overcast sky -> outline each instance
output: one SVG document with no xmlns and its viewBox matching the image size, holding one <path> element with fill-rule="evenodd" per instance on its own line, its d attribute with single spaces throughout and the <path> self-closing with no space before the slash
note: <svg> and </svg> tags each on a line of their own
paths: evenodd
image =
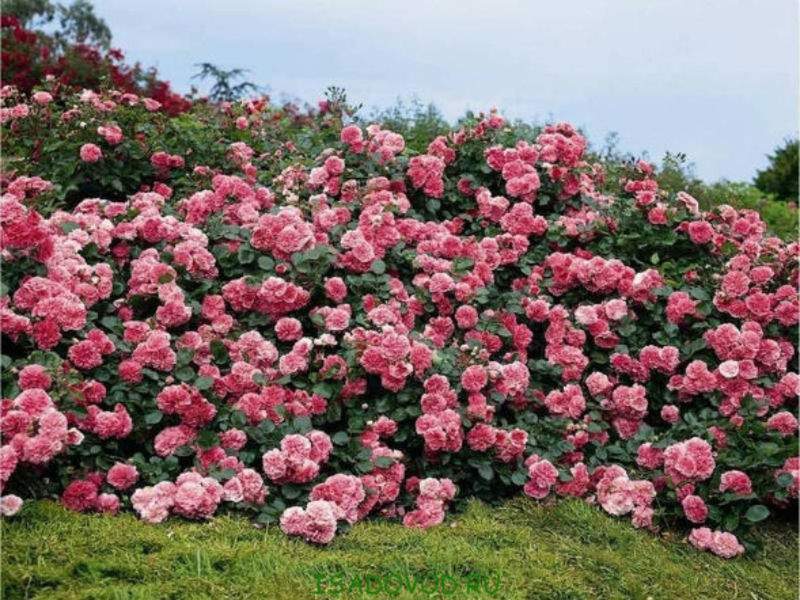
<svg viewBox="0 0 800 600">
<path fill-rule="evenodd" d="M 544 121 L 565 120 L 584 128 L 597 146 L 610 131 L 619 132 L 622 149 L 660 159 L 666 150 L 686 152 L 703 179 L 749 180 L 766 162 L 765 155 L 789 135 L 796 135 L 798 116 L 798 4 L 796 0 L 342 0 L 95 0 L 96 11 L 111 25 L 115 45 L 125 50 L 128 60 L 154 67 L 180 91 L 189 91 L 198 61 L 249 69 L 248 79 L 266 87 L 274 98 L 289 97 L 315 102 L 329 85 L 345 86 L 350 100 L 370 106 L 390 106 L 398 97 L 435 103 L 450 120 L 469 110 L 501 109 L 506 116 Z"/>
</svg>

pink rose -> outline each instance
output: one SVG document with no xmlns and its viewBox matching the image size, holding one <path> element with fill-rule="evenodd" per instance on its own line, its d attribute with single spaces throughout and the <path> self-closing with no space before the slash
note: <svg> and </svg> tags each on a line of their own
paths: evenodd
<svg viewBox="0 0 800 600">
<path fill-rule="evenodd" d="M 80 147 L 80 157 L 83 162 L 88 163 L 94 163 L 99 161 L 103 156 L 101 149 L 96 145 L 91 143 L 87 143 Z"/>
</svg>

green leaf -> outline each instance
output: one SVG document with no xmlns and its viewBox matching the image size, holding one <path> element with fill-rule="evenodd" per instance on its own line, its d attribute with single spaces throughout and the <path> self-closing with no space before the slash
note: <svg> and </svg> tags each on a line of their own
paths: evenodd
<svg viewBox="0 0 800 600">
<path fill-rule="evenodd" d="M 274 267 L 275 263 L 273 259 L 267 256 L 260 256 L 257 262 L 258 266 L 263 270 L 267 271 L 271 271 Z"/>
<path fill-rule="evenodd" d="M 281 490 L 284 496 L 288 499 L 294 499 L 300 496 L 302 490 L 296 486 L 290 484 L 282 486 Z"/>
<path fill-rule="evenodd" d="M 227 362 L 229 355 L 228 349 L 222 341 L 216 339 L 211 341 L 209 345 L 211 353 L 214 358 L 216 362 Z"/>
<path fill-rule="evenodd" d="M 184 382 L 194 379 L 195 375 L 194 370 L 190 367 L 183 367 L 176 370 L 175 373 L 176 378 Z"/>
<path fill-rule="evenodd" d="M 526 476 L 523 472 L 519 471 L 515 471 L 511 477 L 511 481 L 516 485 L 521 486 L 525 484 L 527 480 Z"/>
<path fill-rule="evenodd" d="M 698 300 L 705 301 L 711 300 L 708 293 L 705 289 L 698 287 L 694 287 L 689 289 L 689 295 Z"/>
<path fill-rule="evenodd" d="M 149 425 L 153 425 L 158 423 L 162 420 L 163 416 L 162 412 L 158 410 L 145 414 L 144 419 L 145 423 Z"/>
<path fill-rule="evenodd" d="M 332 439 L 333 443 L 340 446 L 345 445 L 349 441 L 349 437 L 347 433 L 343 431 L 339 431 L 333 435 Z"/>
<path fill-rule="evenodd" d="M 101 319 L 101 324 L 108 329 L 112 330 L 117 328 L 121 321 L 118 317 L 112 316 L 106 316 Z"/>
<path fill-rule="evenodd" d="M 212 377 L 203 376 L 196 379 L 194 385 L 197 389 L 201 391 L 210 389 L 213 386 L 214 380 Z"/>
<path fill-rule="evenodd" d="M 316 384 L 312 389 L 312 392 L 317 395 L 327 399 L 331 398 L 333 394 L 333 388 L 331 384 L 324 382 Z"/>
<path fill-rule="evenodd" d="M 296 417 L 293 421 L 294 428 L 303 433 L 310 431 L 312 428 L 312 423 L 310 417 Z"/>
<path fill-rule="evenodd" d="M 761 521 L 765 519 L 769 516 L 770 512 L 768 508 L 763 505 L 758 504 L 750 507 L 745 514 L 745 519 L 752 523 Z"/>
<path fill-rule="evenodd" d="M 384 274 L 386 271 L 386 266 L 383 260 L 377 258 L 372 264 L 371 269 L 373 273 L 378 274 Z"/>
<path fill-rule="evenodd" d="M 238 260 L 240 264 L 248 264 L 252 263 L 255 259 L 255 253 L 252 249 L 248 247 L 243 245 L 238 249 L 237 254 Z"/>
<path fill-rule="evenodd" d="M 218 442 L 218 438 L 215 432 L 205 429 L 200 431 L 196 438 L 196 441 L 202 449 L 207 449 L 214 447 Z"/>
<path fill-rule="evenodd" d="M 272 515 L 267 512 L 261 512 L 255 519 L 255 523 L 266 524 L 270 524 L 278 520 L 278 518 L 276 515 Z"/>
<path fill-rule="evenodd" d="M 482 478 L 487 481 L 491 481 L 494 476 L 494 471 L 490 465 L 485 464 L 478 467 L 478 472 L 481 477 Z"/>
<path fill-rule="evenodd" d="M 393 458 L 385 456 L 380 456 L 382 457 L 377 457 L 374 461 L 377 467 L 382 468 L 390 468 L 395 462 Z"/>
<path fill-rule="evenodd" d="M 247 423 L 247 419 L 246 414 L 239 410 L 233 410 L 230 415 L 230 423 L 235 427 L 239 428 L 244 427 Z"/>
<path fill-rule="evenodd" d="M 192 361 L 194 354 L 194 350 L 186 348 L 184 348 L 177 351 L 177 364 L 184 366 L 188 365 Z"/>
<path fill-rule="evenodd" d="M 723 525 L 724 529 L 729 531 L 733 531 L 738 527 L 739 523 L 739 519 L 738 514 L 734 513 L 728 515 L 725 519 Z"/>
</svg>

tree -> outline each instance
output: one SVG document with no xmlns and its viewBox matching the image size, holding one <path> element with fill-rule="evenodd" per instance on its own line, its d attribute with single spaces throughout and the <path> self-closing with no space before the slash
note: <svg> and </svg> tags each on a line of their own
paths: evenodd
<svg viewBox="0 0 800 600">
<path fill-rule="evenodd" d="M 757 173 L 754 182 L 757 188 L 765 193 L 773 195 L 775 199 L 787 202 L 798 202 L 798 139 L 787 139 L 783 146 L 776 148 L 774 154 L 768 156 L 770 165 L 765 169 Z"/>
<path fill-rule="evenodd" d="M 69 5 L 51 2 L 50 0 L 2 0 L 2 9 L 4 14 L 15 16 L 24 28 L 38 30 L 51 23 L 57 18 L 60 26 L 51 37 L 60 44 L 63 49 L 75 44 L 88 44 L 108 50 L 112 39 L 111 32 L 105 21 L 94 13 L 94 8 L 91 3 L 86 0 L 75 0 Z"/>
<path fill-rule="evenodd" d="M 215 102 L 230 101 L 234 101 L 240 99 L 248 92 L 254 92 L 258 91 L 258 87 L 253 83 L 249 81 L 244 81 L 234 85 L 234 82 L 244 77 L 245 70 L 238 68 L 230 70 L 224 70 L 211 63 L 205 62 L 194 65 L 201 68 L 200 72 L 193 75 L 193 79 L 202 79 L 211 78 L 214 82 L 209 93 L 209 99 Z"/>
</svg>

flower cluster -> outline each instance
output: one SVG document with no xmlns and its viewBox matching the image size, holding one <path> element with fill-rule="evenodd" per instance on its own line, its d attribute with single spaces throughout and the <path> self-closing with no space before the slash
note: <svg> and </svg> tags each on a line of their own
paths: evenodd
<svg viewBox="0 0 800 600">
<path fill-rule="evenodd" d="M 263 470 L 270 480 L 276 483 L 305 483 L 313 480 L 320 471 L 320 465 L 328 460 L 332 447 L 329 437 L 321 431 L 311 431 L 306 435 L 292 434 L 283 438 L 280 443 L 280 449 L 273 449 L 264 454 L 262 458 Z"/>
<path fill-rule="evenodd" d="M 330 543 L 336 534 L 337 522 L 337 507 L 334 503 L 323 500 L 314 500 L 309 502 L 305 508 L 294 506 L 289 508 L 281 515 L 280 522 L 281 529 L 286 535 L 299 536 L 309 542 L 323 545 Z"/>
<path fill-rule="evenodd" d="M 712 531 L 706 527 L 693 529 L 688 539 L 692 545 L 701 550 L 709 550 L 721 557 L 726 558 L 732 558 L 741 553 L 745 550 L 734 535 L 728 532 L 720 531 Z"/>
<path fill-rule="evenodd" d="M 403 525 L 423 529 L 442 523 L 445 517 L 445 510 L 448 502 L 454 498 L 456 491 L 455 487 L 450 479 L 442 479 L 428 478 L 420 480 L 409 478 L 406 483 L 407 490 L 416 494 L 416 508 L 406 514 L 403 518 Z"/>
<path fill-rule="evenodd" d="M 596 485 L 598 503 L 610 514 L 617 516 L 625 515 L 631 513 L 634 526 L 639 527 L 651 527 L 654 512 L 651 506 L 656 495 L 656 491 L 652 482 L 645 480 L 631 480 L 623 468 L 614 465 L 602 471 L 602 476 Z"/>
</svg>

